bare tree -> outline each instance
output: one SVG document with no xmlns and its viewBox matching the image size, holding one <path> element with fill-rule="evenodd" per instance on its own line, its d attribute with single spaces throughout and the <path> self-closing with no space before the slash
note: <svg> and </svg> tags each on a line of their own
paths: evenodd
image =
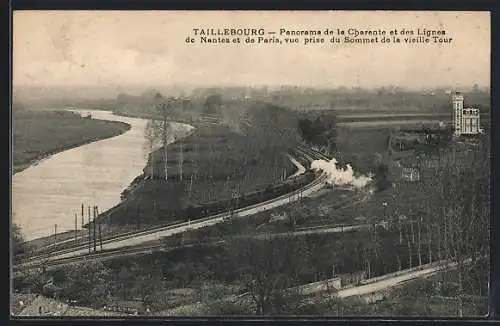
<svg viewBox="0 0 500 326">
<path fill-rule="evenodd" d="M 154 116 L 147 122 L 146 126 L 144 136 L 145 134 L 145 149 L 146 153 L 149 157 L 150 168 L 149 175 L 149 179 L 154 179 L 155 169 L 154 170 L 155 164 L 155 149 L 159 142 L 159 130 L 160 130 L 158 122 L 155 116 Z"/>
<path fill-rule="evenodd" d="M 283 245 L 278 243 L 279 240 L 262 240 L 249 238 L 234 240 L 230 248 L 230 259 L 237 269 L 240 279 L 247 289 L 255 306 L 255 313 L 261 315 L 273 314 L 276 307 L 275 301 L 281 296 L 280 292 L 285 289 L 290 287 L 290 278 L 286 272 L 287 264 L 282 253 Z"/>
<path fill-rule="evenodd" d="M 428 226 L 428 233 L 432 232 L 434 236 L 428 239 L 434 238 L 438 248 L 438 258 L 455 263 L 458 282 L 459 315 L 463 315 L 463 296 L 471 281 L 471 270 L 481 268 L 482 262 L 486 262 L 488 254 L 489 196 L 489 151 L 488 140 L 482 140 L 478 146 L 465 152 L 456 152 L 454 147 L 451 151 L 441 153 L 437 168 L 433 170 L 434 174 L 427 178 L 425 188 L 429 191 L 428 212 L 432 212 L 434 222 L 432 227 Z M 447 262 L 443 267 L 447 268 Z"/>
<path fill-rule="evenodd" d="M 21 277 L 20 278 L 23 283 L 27 284 L 29 289 L 37 293 L 41 293 L 45 284 L 48 275 L 47 272 L 48 264 L 49 260 L 48 255 L 43 254 L 38 261 L 30 264 L 21 269 L 20 270 Z"/>
<path fill-rule="evenodd" d="M 158 92 L 155 96 L 155 110 L 147 124 L 145 134 L 147 148 L 151 154 L 150 159 L 152 163 L 150 175 L 153 179 L 154 175 L 154 165 L 155 161 L 154 154 L 155 146 L 161 144 L 162 148 L 163 146 L 164 161 L 163 169 L 165 181 L 168 181 L 168 155 L 167 146 L 172 136 L 172 131 L 171 124 L 169 120 L 173 111 L 173 107 L 176 103 L 176 99 L 172 97 L 166 99 Z"/>
</svg>

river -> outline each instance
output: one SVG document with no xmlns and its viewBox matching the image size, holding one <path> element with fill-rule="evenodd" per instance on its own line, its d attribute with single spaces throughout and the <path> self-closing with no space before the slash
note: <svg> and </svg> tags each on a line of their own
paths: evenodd
<svg viewBox="0 0 500 326">
<path fill-rule="evenodd" d="M 85 115 L 89 113 L 96 119 L 125 122 L 131 126 L 129 130 L 121 135 L 73 148 L 51 156 L 14 175 L 12 179 L 12 221 L 21 227 L 27 241 L 55 233 L 55 224 L 58 233 L 75 229 L 75 213 L 78 214 L 78 229 L 81 229 L 81 204 L 85 204 L 85 215 L 87 215 L 87 206 L 98 205 L 100 213 L 119 203 L 121 193 L 142 171 L 147 162 L 144 133 L 147 121 L 143 119 L 118 116 L 108 111 L 94 111 L 78 110 L 80 114 Z M 173 123 L 172 127 L 175 137 L 181 137 L 190 133 L 193 128 L 189 125 Z"/>
</svg>

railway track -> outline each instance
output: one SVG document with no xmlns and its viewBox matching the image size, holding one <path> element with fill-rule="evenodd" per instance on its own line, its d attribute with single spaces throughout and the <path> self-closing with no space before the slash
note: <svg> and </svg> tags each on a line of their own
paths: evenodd
<svg viewBox="0 0 500 326">
<path fill-rule="evenodd" d="M 49 264 L 60 263 L 70 263 L 77 260 L 99 256 L 103 258 L 115 255 L 122 255 L 131 254 L 136 250 L 145 250 L 139 246 L 145 243 L 157 240 L 161 238 L 184 232 L 190 230 L 210 226 L 223 222 L 229 218 L 236 218 L 250 215 L 277 207 L 296 200 L 300 199 L 304 193 L 311 193 L 320 189 L 324 186 L 327 177 L 324 173 L 320 173 L 318 177 L 312 182 L 299 189 L 295 190 L 290 193 L 268 200 L 231 211 L 217 214 L 203 218 L 191 221 L 178 223 L 115 236 L 102 241 L 102 246 L 105 250 L 94 253 L 88 253 L 88 244 L 84 244 L 31 257 L 15 263 L 13 267 L 14 272 L 19 271 L 20 268 L 34 264 L 38 264 L 42 261 Z M 311 162 L 316 159 L 328 159 L 325 155 L 300 145 L 296 150 L 301 155 Z"/>
<path fill-rule="evenodd" d="M 105 250 L 88 254 L 83 256 L 81 255 L 59 259 L 55 259 L 50 261 L 44 262 L 46 270 L 50 270 L 61 265 L 68 265 L 80 263 L 83 260 L 91 260 L 102 261 L 114 258 L 138 255 L 139 254 L 151 254 L 154 252 L 167 252 L 182 248 L 196 247 L 201 245 L 206 246 L 215 246 L 225 244 L 225 239 L 208 243 L 198 244 L 188 244 L 180 246 L 166 247 L 165 244 L 152 244 L 140 246 L 128 247 L 118 248 L 120 249 Z M 22 268 L 39 267 L 40 263 L 38 262 L 32 262 L 22 266 Z M 14 276 L 21 275 L 21 268 L 17 266 L 13 266 L 13 272 Z"/>
</svg>

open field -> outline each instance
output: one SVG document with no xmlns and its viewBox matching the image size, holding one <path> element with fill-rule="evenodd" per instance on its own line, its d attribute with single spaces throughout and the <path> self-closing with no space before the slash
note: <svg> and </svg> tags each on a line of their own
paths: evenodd
<svg viewBox="0 0 500 326">
<path fill-rule="evenodd" d="M 285 91 L 280 94 L 276 94 L 272 101 L 277 104 L 303 111 L 321 111 L 334 109 L 340 114 L 365 113 L 385 113 L 389 112 L 410 113 L 428 113 L 430 112 L 449 113 L 449 101 L 450 95 L 445 93 L 443 90 L 432 93 L 416 92 L 401 90 L 392 91 L 388 89 L 381 89 L 377 91 L 371 91 L 359 89 L 337 89 L 335 90 L 311 90 L 309 93 L 303 92 L 292 94 Z M 479 105 L 489 110 L 490 104 L 490 94 L 483 92 L 463 92 L 467 105 Z"/>
<path fill-rule="evenodd" d="M 77 114 L 65 111 L 54 111 L 44 110 L 38 111 L 20 110 L 13 112 L 13 167 L 14 173 L 21 171 L 25 169 L 37 161 L 59 152 L 98 140 L 115 136 L 127 131 L 130 127 L 126 123 L 97 120 L 81 117 Z"/>
</svg>

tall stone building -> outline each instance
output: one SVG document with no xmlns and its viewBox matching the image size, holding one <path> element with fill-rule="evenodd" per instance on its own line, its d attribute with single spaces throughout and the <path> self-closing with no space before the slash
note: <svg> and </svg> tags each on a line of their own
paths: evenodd
<svg viewBox="0 0 500 326">
<path fill-rule="evenodd" d="M 464 108 L 464 96 L 459 92 L 452 93 L 453 120 L 454 134 L 455 136 L 466 135 L 473 135 L 478 134 L 484 132 L 480 124 L 480 109 L 470 107 Z"/>
</svg>

